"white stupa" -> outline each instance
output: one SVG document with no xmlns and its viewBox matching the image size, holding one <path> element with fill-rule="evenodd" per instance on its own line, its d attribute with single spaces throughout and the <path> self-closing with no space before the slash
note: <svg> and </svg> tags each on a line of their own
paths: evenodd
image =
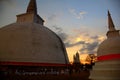
<svg viewBox="0 0 120 80">
<path fill-rule="evenodd" d="M 97 52 L 98 56 L 98 62 L 96 62 L 95 67 L 94 65 L 92 72 L 91 70 L 90 79 L 95 80 L 120 80 L 120 35 L 119 30 L 116 30 L 110 14 L 108 10 L 108 26 L 109 30 L 106 35 L 107 35 L 107 39 L 105 40 L 100 44 Z"/>
<path fill-rule="evenodd" d="M 44 21 L 37 13 L 37 11 L 36 0 L 30 0 L 30 2 L 27 8 L 26 13 L 18 15 L 17 14 L 17 19 L 16 23 L 13 23 L 8 25 L 1 28 L 0 29 L 0 65 L 11 65 L 34 66 L 34 65 L 37 66 L 53 66 L 54 63 L 54 66 L 62 66 L 68 64 L 69 64 L 69 62 L 66 50 L 64 44 L 60 38 L 59 36 L 49 29 L 43 25 Z"/>
</svg>

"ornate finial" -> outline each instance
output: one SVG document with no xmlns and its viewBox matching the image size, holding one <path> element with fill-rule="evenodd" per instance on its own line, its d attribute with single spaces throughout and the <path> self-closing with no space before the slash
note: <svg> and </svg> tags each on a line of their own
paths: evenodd
<svg viewBox="0 0 120 80">
<path fill-rule="evenodd" d="M 27 11 L 25 12 L 29 13 L 33 13 L 37 14 L 37 7 L 36 0 L 30 0 L 29 4 L 27 8 Z"/>
<path fill-rule="evenodd" d="M 119 31 L 120 30 L 116 30 L 114 24 L 112 20 L 112 18 L 108 9 L 108 26 L 109 30 L 106 35 L 107 35 L 108 38 L 119 36 L 120 36 Z"/>
<path fill-rule="evenodd" d="M 113 31 L 116 30 L 114 24 L 112 20 L 112 18 L 108 9 L 108 25 L 109 31 Z"/>
</svg>

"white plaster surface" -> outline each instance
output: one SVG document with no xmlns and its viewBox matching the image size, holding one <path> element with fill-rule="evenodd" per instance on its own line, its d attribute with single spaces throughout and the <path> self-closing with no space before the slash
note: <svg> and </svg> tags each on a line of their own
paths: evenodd
<svg viewBox="0 0 120 80">
<path fill-rule="evenodd" d="M 59 37 L 56 34 L 46 27 L 40 24 L 27 22 L 17 22 L 19 23 L 14 23 L 6 26 L 2 28 L 0 28 L 0 61 L 9 61 L 26 62 L 31 62 L 48 63 L 68 63 L 68 58 L 65 47 L 63 43 Z"/>
</svg>

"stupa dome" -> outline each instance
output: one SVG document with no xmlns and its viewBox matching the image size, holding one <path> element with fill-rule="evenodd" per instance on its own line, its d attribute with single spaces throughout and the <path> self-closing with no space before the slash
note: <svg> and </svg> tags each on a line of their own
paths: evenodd
<svg viewBox="0 0 120 80">
<path fill-rule="evenodd" d="M 37 13 L 36 1 L 34 0 L 30 0 L 30 2 L 26 11 L 26 13 L 18 15 L 17 16 L 17 22 L 0 28 L 0 62 L 4 64 L 4 62 L 7 62 L 7 64 L 10 62 L 20 62 L 45 63 L 65 64 L 67 64 L 69 63 L 67 53 L 64 45 L 62 41 L 59 36 L 49 29 L 43 25 L 44 20 L 40 17 Z"/>
<path fill-rule="evenodd" d="M 106 55 L 111 54 L 115 54 L 120 53 L 120 36 L 112 38 L 109 38 L 105 40 L 99 45 L 97 53 L 98 53 L 98 56 L 102 56 L 103 54 Z"/>
<path fill-rule="evenodd" d="M 53 32 L 46 27 L 43 26 L 43 25 L 35 23 L 14 23 L 0 29 L 0 60 L 7 61 L 12 61 L 29 62 L 33 62 L 50 63 L 67 63 L 68 61 L 67 54 L 64 45 L 59 37 Z"/>
<path fill-rule="evenodd" d="M 114 24 L 112 20 L 112 18 L 108 10 L 108 26 L 109 30 L 106 35 L 107 35 L 107 39 L 102 42 L 99 46 L 97 52 L 98 55 L 97 60 L 99 60 L 95 63 L 95 67 L 94 65 L 92 72 L 91 70 L 90 79 L 95 80 L 120 80 L 120 75 L 119 77 L 120 71 L 119 67 L 120 69 L 120 35 L 119 30 L 116 30 Z"/>
<path fill-rule="evenodd" d="M 98 56 L 101 56 L 111 54 L 116 54 L 120 53 L 120 35 L 119 30 L 116 30 L 113 22 L 110 14 L 108 10 L 108 26 L 109 30 L 106 35 L 107 35 L 107 39 L 105 40 L 99 45 L 97 53 L 98 53 Z"/>
</svg>

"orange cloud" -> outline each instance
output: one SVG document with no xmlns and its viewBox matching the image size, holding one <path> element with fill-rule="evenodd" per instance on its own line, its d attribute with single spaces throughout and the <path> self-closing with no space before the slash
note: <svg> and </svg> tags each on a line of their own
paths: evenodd
<svg viewBox="0 0 120 80">
<path fill-rule="evenodd" d="M 105 37 L 100 35 L 98 36 L 94 35 L 94 36 L 87 35 L 87 36 L 79 34 L 75 36 L 74 37 L 69 39 L 69 43 L 70 41 L 72 46 L 70 46 L 66 47 L 66 48 L 70 61 L 73 61 L 73 56 L 78 50 L 79 52 L 79 53 L 83 54 L 84 53 L 88 53 L 86 54 L 92 53 L 96 53 L 97 49 L 98 46 L 100 42 L 102 42 L 105 38 Z M 80 58 L 85 59 L 86 55 L 81 55 L 84 56 Z"/>
<path fill-rule="evenodd" d="M 80 54 L 87 53 L 87 54 L 96 53 L 98 45 L 99 45 L 99 43 L 105 39 L 104 36 L 93 34 L 89 34 L 90 32 L 83 28 L 79 29 L 74 29 L 70 32 L 74 34 L 70 35 L 63 31 L 63 29 L 59 27 L 55 26 L 52 27 L 54 28 L 56 32 L 60 37 L 63 41 L 66 47 L 66 48 L 68 55 L 70 61 L 73 61 L 73 56 L 78 50 Z"/>
</svg>

